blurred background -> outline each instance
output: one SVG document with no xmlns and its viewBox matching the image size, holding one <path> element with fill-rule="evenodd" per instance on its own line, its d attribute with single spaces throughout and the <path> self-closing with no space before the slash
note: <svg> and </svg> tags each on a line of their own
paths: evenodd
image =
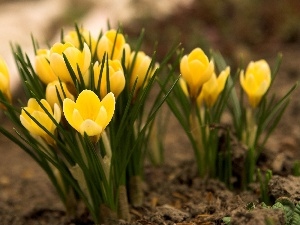
<svg viewBox="0 0 300 225">
<path fill-rule="evenodd" d="M 158 43 L 158 54 L 162 57 L 173 43 L 181 42 L 187 52 L 196 47 L 201 47 L 207 50 L 211 49 L 218 50 L 232 65 L 260 58 L 275 59 L 278 52 L 283 52 L 285 62 L 289 63 L 288 75 L 297 80 L 299 76 L 300 26 L 300 0 L 287 0 L 283 1 L 275 0 L 225 0 L 221 1 L 215 0 L 162 0 L 158 1 L 144 0 L 87 0 L 83 1 L 77 0 L 0 0 L 0 55 L 8 62 L 13 77 L 12 86 L 14 90 L 18 87 L 17 77 L 10 48 L 10 43 L 19 43 L 29 55 L 32 51 L 31 34 L 38 40 L 40 44 L 52 43 L 59 39 L 59 35 L 62 28 L 66 31 L 73 28 L 75 22 L 89 29 L 96 35 L 102 29 L 106 29 L 108 19 L 112 27 L 116 27 L 120 23 L 128 35 L 137 37 L 143 27 L 146 31 L 145 40 L 145 49 L 151 51 L 155 43 Z"/>
</svg>

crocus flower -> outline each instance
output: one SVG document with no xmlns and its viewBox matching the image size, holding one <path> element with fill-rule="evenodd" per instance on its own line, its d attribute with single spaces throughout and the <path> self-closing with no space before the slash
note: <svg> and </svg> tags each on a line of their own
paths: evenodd
<svg viewBox="0 0 300 225">
<path fill-rule="evenodd" d="M 97 41 L 91 34 L 88 30 L 84 29 L 80 29 L 79 31 L 83 42 L 87 43 L 91 50 L 92 54 L 94 54 L 96 50 L 97 42 Z M 77 31 L 71 30 L 68 34 L 64 36 L 64 40 L 65 42 L 69 42 L 75 46 L 75 47 L 79 49 L 80 47 L 79 38 L 78 40 L 78 35 Z"/>
<path fill-rule="evenodd" d="M 115 97 L 111 92 L 106 95 L 101 102 L 98 97 L 93 91 L 89 90 L 83 90 L 79 95 L 75 103 L 72 99 L 66 98 L 63 103 L 63 111 L 66 119 L 70 125 L 82 135 L 86 134 L 91 137 L 93 137 L 96 143 L 99 139 L 102 132 L 110 122 L 113 116 L 115 108 Z"/>
<path fill-rule="evenodd" d="M 31 134 L 39 136 L 46 140 L 49 144 L 53 144 L 55 143 L 53 139 L 42 129 L 42 126 L 51 133 L 54 134 L 56 127 L 55 123 L 52 120 L 40 105 L 35 98 L 30 98 L 28 102 L 27 107 L 24 107 L 21 112 L 20 119 L 20 120 L 22 124 Z M 44 99 L 43 98 L 40 102 L 48 112 L 55 120 L 58 124 L 60 122 L 61 116 L 61 111 L 58 105 L 56 103 L 54 106 L 54 110 L 52 110 L 52 109 L 48 102 Z M 38 121 L 41 125 L 41 126 L 37 124 L 33 119 L 31 119 L 29 115 L 30 115 Z"/>
<path fill-rule="evenodd" d="M 218 77 L 217 77 L 215 73 L 213 73 L 212 77 L 203 85 L 202 90 L 197 100 L 198 101 L 201 103 L 203 101 L 204 101 L 207 107 L 211 108 L 215 103 L 220 94 L 223 90 L 225 86 L 225 84 L 230 72 L 230 68 L 228 66 L 226 69 L 222 71 Z"/>
<path fill-rule="evenodd" d="M 74 83 L 65 62 L 63 55 L 64 54 L 68 60 L 78 80 L 79 80 L 79 73 L 77 68 L 78 66 L 83 77 L 85 82 L 88 76 L 88 70 L 91 63 L 91 52 L 87 44 L 84 42 L 84 47 L 82 51 L 75 47 L 70 43 L 68 42 L 64 44 L 60 43 L 54 44 L 50 50 L 50 65 L 55 74 L 59 77 L 61 81 L 68 83 Z"/>
<path fill-rule="evenodd" d="M 39 49 L 38 51 L 37 49 L 37 54 L 35 57 L 35 70 L 39 78 L 43 83 L 47 84 L 52 82 L 56 80 L 58 80 L 58 78 L 52 69 L 49 62 L 50 50 L 46 49 Z"/>
<path fill-rule="evenodd" d="M 135 90 L 135 94 L 141 88 L 143 84 L 146 84 L 148 79 L 150 79 L 153 75 L 158 65 L 152 66 L 152 68 L 149 68 L 151 64 L 152 59 L 142 51 L 138 51 L 140 52 L 132 52 L 130 58 L 130 64 L 129 68 L 133 70 L 132 71 L 130 78 L 130 87 L 131 91 L 134 86 L 135 82 L 136 82 Z"/>
<path fill-rule="evenodd" d="M 181 74 L 183 78 L 186 82 L 188 87 L 189 94 L 191 99 L 196 99 L 200 93 L 201 91 L 202 85 L 210 79 L 214 71 L 214 65 L 212 60 L 210 61 L 203 51 L 199 48 L 195 48 L 189 55 L 185 55 L 181 60 L 180 64 L 180 68 Z"/>
<path fill-rule="evenodd" d="M 103 57 L 105 53 L 108 55 L 108 59 L 116 60 L 115 59 L 122 61 L 123 52 L 125 52 L 125 65 L 128 65 L 130 53 L 131 51 L 130 47 L 125 41 L 125 40 L 124 36 L 120 33 L 113 29 L 106 31 L 102 37 L 100 39 L 98 43 L 97 50 L 98 61 L 102 61 Z"/>
<path fill-rule="evenodd" d="M 125 78 L 122 66 L 119 60 L 108 60 L 108 68 L 109 84 L 110 92 L 111 92 L 115 95 L 116 99 L 123 90 L 125 86 Z M 97 88 L 100 76 L 101 76 L 100 91 L 100 97 L 102 98 L 108 93 L 107 88 L 107 68 L 106 61 L 105 61 L 103 66 L 101 62 L 101 64 L 99 64 L 98 60 L 94 65 L 93 69 L 94 71 L 94 77 L 95 87 Z M 99 73 L 101 73 L 101 69 L 103 67 L 102 75 Z"/>
<path fill-rule="evenodd" d="M 250 62 L 245 72 L 242 70 L 240 74 L 240 82 L 242 87 L 248 96 L 249 102 L 251 106 L 251 107 L 256 108 L 257 106 L 260 102 L 262 97 L 267 91 L 270 85 L 271 81 L 271 73 L 270 68 L 268 64 L 265 60 L 261 60 L 254 62 Z"/>
<path fill-rule="evenodd" d="M 10 84 L 10 77 L 7 65 L 3 59 L 1 57 L 0 60 L 0 90 L 5 97 L 6 97 L 8 101 L 11 101 Z"/>
<path fill-rule="evenodd" d="M 62 107 L 60 104 L 60 98 L 62 101 L 66 98 L 68 98 L 74 100 L 74 96 L 70 93 L 65 83 L 57 80 L 48 84 L 46 88 L 46 99 L 52 108 L 54 108 L 55 103 L 56 104 Z"/>
</svg>

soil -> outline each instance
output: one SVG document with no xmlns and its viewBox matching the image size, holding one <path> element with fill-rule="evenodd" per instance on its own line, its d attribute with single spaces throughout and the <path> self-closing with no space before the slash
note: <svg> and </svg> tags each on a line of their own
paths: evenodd
<svg viewBox="0 0 300 225">
<path fill-rule="evenodd" d="M 156 20 L 149 18 L 140 19 L 124 26 L 125 34 L 136 35 L 143 26 L 146 30 L 144 49 L 152 48 L 154 41 L 158 39 L 158 49 L 159 57 L 163 56 L 174 39 L 179 39 L 187 51 L 199 45 L 205 47 L 205 43 L 214 49 L 218 49 L 226 58 L 230 64 L 236 67 L 242 55 L 245 62 L 264 58 L 273 66 L 278 52 L 283 52 L 283 62 L 272 91 L 278 96 L 282 96 L 300 78 L 300 27 L 291 25 L 295 23 L 299 25 L 300 19 L 290 11 L 282 14 L 280 5 L 272 4 L 269 8 L 265 5 L 273 1 L 265 1 L 259 5 L 259 10 L 255 13 L 254 9 L 248 10 L 248 14 L 254 13 L 257 17 L 251 20 L 247 20 L 238 12 L 239 8 L 233 5 L 233 1 L 224 1 L 220 7 L 212 8 L 212 3 L 203 3 L 201 6 L 198 0 L 191 7 L 180 9 L 164 20 Z M 263 225 L 266 218 L 272 218 L 274 224 L 285 224 L 283 211 L 259 208 L 260 199 L 259 186 L 256 182 L 245 191 L 227 189 L 225 185 L 219 181 L 210 179 L 200 179 L 197 174 L 196 165 L 193 159 L 193 153 L 186 138 L 175 119 L 171 118 L 165 142 L 165 162 L 161 165 L 156 167 L 148 163 L 145 167 L 144 185 L 145 197 L 143 206 L 138 208 L 130 207 L 132 222 L 119 221 L 120 224 L 148 225 L 161 224 L 194 225 L 199 224 L 204 225 L 223 224 L 222 219 L 226 216 L 230 216 L 232 225 L 250 224 Z M 47 176 L 29 156 L 15 145 L 1 135 L 0 144 L 0 225 L 54 225 L 93 224 L 84 209 L 80 218 L 72 219 L 68 218 L 58 197 Z M 300 142 L 300 115 L 299 88 L 294 94 L 289 106 L 277 128 L 267 144 L 258 165 L 262 170 L 271 169 L 274 175 L 269 184 L 269 193 L 272 201 L 283 196 L 288 197 L 295 201 L 300 201 L 300 178 L 292 176 L 292 166 L 296 159 L 300 160 L 299 146 Z M 300 5 L 298 1 L 287 1 L 296 12 L 300 10 Z M 247 205 L 251 202 L 259 206 L 252 210 L 247 210 Z M 11 127 L 8 121 L 1 120 L 4 127 Z M 288 21 L 292 19 L 297 21 Z"/>
</svg>

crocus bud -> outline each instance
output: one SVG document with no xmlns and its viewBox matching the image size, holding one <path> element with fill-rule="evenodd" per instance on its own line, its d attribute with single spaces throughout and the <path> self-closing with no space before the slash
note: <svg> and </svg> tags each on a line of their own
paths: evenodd
<svg viewBox="0 0 300 225">
<path fill-rule="evenodd" d="M 100 97 L 102 98 L 108 93 L 107 86 L 108 86 L 107 81 L 107 74 L 109 78 L 109 84 L 110 92 L 111 92 L 115 95 L 116 99 L 123 90 L 125 86 L 125 78 L 122 66 L 119 60 L 108 60 L 108 62 L 105 61 L 103 65 L 98 62 L 95 63 L 93 68 L 94 72 L 94 76 L 95 88 L 97 88 L 100 76 L 101 76 L 100 91 Z M 101 69 L 103 66 L 102 74 L 99 73 L 101 73 Z M 107 69 L 107 62 L 108 64 L 108 72 Z"/>
<path fill-rule="evenodd" d="M 20 119 L 20 120 L 22 124 L 31 134 L 39 136 L 43 138 L 47 142 L 51 145 L 55 143 L 54 139 L 47 134 L 44 129 L 46 129 L 47 130 L 52 134 L 54 134 L 56 127 L 55 123 L 54 123 L 52 119 L 54 119 L 57 123 L 59 123 L 61 118 L 61 111 L 58 105 L 56 103 L 54 106 L 54 110 L 52 110 L 52 109 L 48 102 L 44 99 L 43 99 L 39 102 L 44 106 L 45 110 L 43 109 L 36 99 L 32 98 L 30 98 L 28 102 L 27 107 L 24 107 L 21 112 Z M 38 124 L 28 115 L 30 115 L 40 124 Z M 47 111 L 53 118 L 51 119 L 49 116 L 46 112 Z M 45 127 L 43 129 L 41 126 Z"/>
<path fill-rule="evenodd" d="M 101 134 L 111 120 L 113 116 L 115 108 L 115 98 L 113 93 L 108 93 L 101 101 L 98 97 L 93 91 L 89 90 L 83 90 L 79 95 L 75 103 L 72 99 L 66 98 L 63 103 L 63 111 L 66 119 L 70 125 L 82 135 L 85 133 L 89 136 L 96 142 L 99 140 Z"/>
<path fill-rule="evenodd" d="M 260 102 L 262 97 L 267 91 L 270 85 L 271 81 L 271 72 L 270 68 L 268 64 L 265 60 L 261 60 L 254 62 L 250 62 L 245 72 L 242 70 L 240 74 L 240 82 L 242 87 L 248 96 L 249 102 L 251 106 L 251 107 L 256 108 Z"/>
<path fill-rule="evenodd" d="M 79 76 L 78 67 L 82 75 L 85 83 L 88 79 L 88 70 L 91 63 L 91 52 L 89 48 L 85 42 L 84 47 L 82 51 L 75 47 L 70 43 L 68 42 L 64 44 L 60 43 L 54 44 L 50 50 L 50 65 L 55 74 L 60 78 L 60 80 L 66 83 L 73 83 L 73 81 L 64 59 L 63 54 L 65 55 L 69 62 L 75 74 L 77 79 L 80 80 Z"/>
<path fill-rule="evenodd" d="M 151 65 L 151 63 L 152 59 L 142 51 L 138 51 L 140 52 L 132 52 L 130 58 L 130 64 L 129 69 L 133 71 L 132 72 L 130 78 L 130 87 L 131 91 L 134 86 L 134 85 L 136 81 L 135 92 L 136 94 L 141 87 L 142 89 L 143 84 L 147 84 L 147 82 L 153 75 L 158 65 Z M 153 66 L 150 68 L 148 67 Z"/>
<path fill-rule="evenodd" d="M 1 57 L 0 60 L 0 90 L 5 97 L 6 97 L 8 101 L 11 101 L 10 82 L 10 77 L 7 65 L 3 59 Z M 0 107 L 4 107 L 2 106 L 0 106 Z"/>
<path fill-rule="evenodd" d="M 196 99 L 199 95 L 201 91 L 202 85 L 210 79 L 214 71 L 214 65 L 212 60 L 210 61 L 203 51 L 199 48 L 195 48 L 189 55 L 185 55 L 181 60 L 180 64 L 180 68 L 181 74 L 184 80 L 186 81 L 188 89 L 189 94 L 191 99 Z"/>
<path fill-rule="evenodd" d="M 123 53 L 124 51 L 125 53 L 125 65 L 127 66 L 128 64 L 131 50 L 129 45 L 125 42 L 125 40 L 124 36 L 120 33 L 113 29 L 111 29 L 104 33 L 104 34 L 100 39 L 98 43 L 97 50 L 98 61 L 102 61 L 104 54 L 108 54 L 108 59 L 117 60 L 115 59 L 122 61 Z"/>
<path fill-rule="evenodd" d="M 67 88 L 66 84 L 63 82 L 58 81 L 54 81 L 54 82 L 49 83 L 46 88 L 46 99 L 52 108 L 54 108 L 55 103 L 61 107 L 62 107 L 60 104 L 60 100 L 62 101 L 66 98 L 68 98 L 74 100 L 74 96 L 71 94 Z"/>
<path fill-rule="evenodd" d="M 201 93 L 197 99 L 198 103 L 204 101 L 206 106 L 210 108 L 214 105 L 220 94 L 223 90 L 228 77 L 230 72 L 230 68 L 228 66 L 226 69 L 222 71 L 218 77 L 217 78 L 215 73 L 214 72 L 211 78 L 203 85 Z"/>
<path fill-rule="evenodd" d="M 50 50 L 46 49 L 39 49 L 38 51 L 37 49 L 37 54 L 35 57 L 35 70 L 39 78 L 43 83 L 47 84 L 52 82 L 56 80 L 58 80 L 58 78 L 52 69 L 49 62 Z"/>
<path fill-rule="evenodd" d="M 97 44 L 97 40 L 93 37 L 89 31 L 84 29 L 80 29 L 79 32 L 81 36 L 79 37 L 83 40 L 81 41 L 87 43 L 87 44 L 90 48 L 93 56 L 94 52 L 95 54 Z M 71 30 L 65 37 L 64 35 L 64 40 L 65 42 L 69 42 L 75 46 L 75 47 L 79 49 L 80 47 L 80 43 L 78 38 L 78 34 L 77 31 Z"/>
</svg>

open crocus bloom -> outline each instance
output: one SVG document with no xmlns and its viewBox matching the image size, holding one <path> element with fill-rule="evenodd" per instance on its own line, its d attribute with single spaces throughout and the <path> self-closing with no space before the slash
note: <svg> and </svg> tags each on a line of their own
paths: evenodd
<svg viewBox="0 0 300 225">
<path fill-rule="evenodd" d="M 180 68 L 181 74 L 184 80 L 186 81 L 189 93 L 191 99 L 196 99 L 200 93 L 201 91 L 202 85 L 210 79 L 214 71 L 214 65 L 212 60 L 210 61 L 201 48 L 195 48 L 189 55 L 185 55 L 181 60 L 180 64 Z"/>
<path fill-rule="evenodd" d="M 85 83 L 87 78 L 88 70 L 91 63 L 91 52 L 87 44 L 84 42 L 84 47 L 82 51 L 75 47 L 70 43 L 68 42 L 64 44 L 60 43 L 54 44 L 50 51 L 50 65 L 55 74 L 59 77 L 61 81 L 68 83 L 74 83 L 68 69 L 65 61 L 63 55 L 64 54 L 68 60 L 78 80 L 79 77 L 78 66 L 84 79 Z"/>
<path fill-rule="evenodd" d="M 10 84 L 10 77 L 9 72 L 7 66 L 5 62 L 1 57 L 0 60 L 0 90 L 7 99 L 9 101 L 11 101 Z"/>
<path fill-rule="evenodd" d="M 50 133 L 54 134 L 56 127 L 56 126 L 52 119 L 49 117 L 45 110 L 49 113 L 54 118 L 57 123 L 59 123 L 61 118 L 61 111 L 58 105 L 56 104 L 54 105 L 54 109 L 53 111 L 49 104 L 45 99 L 43 99 L 39 102 L 44 106 L 45 111 L 41 106 L 37 101 L 36 99 L 30 97 L 27 107 L 24 107 L 21 112 L 20 119 L 20 120 L 22 124 L 31 134 L 39 136 L 43 138 L 50 144 L 54 144 L 54 140 L 46 133 L 44 129 L 45 129 L 49 131 Z M 35 122 L 29 115 L 30 115 L 36 120 L 40 123 L 40 125 Z M 41 126 L 45 127 L 43 129 Z"/>
<path fill-rule="evenodd" d="M 255 62 L 250 62 L 246 70 L 246 73 L 243 72 L 245 71 L 241 71 L 240 76 L 240 82 L 242 87 L 247 94 L 248 96 L 250 105 L 255 109 L 260 102 L 262 97 L 267 91 L 271 83 L 271 72 L 270 68 L 268 64 L 265 60 L 260 60 Z"/>
<path fill-rule="evenodd" d="M 70 125 L 82 135 L 86 134 L 91 137 L 95 137 L 96 141 L 98 141 L 102 132 L 110 122 L 113 116 L 115 108 L 115 98 L 112 92 L 108 93 L 101 101 L 98 97 L 93 91 L 89 90 L 83 90 L 79 95 L 75 103 L 70 99 L 66 98 L 63 103 L 63 111 L 66 119 Z"/>
<path fill-rule="evenodd" d="M 203 85 L 201 93 L 197 100 L 199 104 L 200 101 L 200 103 L 204 101 L 207 107 L 211 108 L 214 105 L 220 94 L 223 90 L 225 86 L 225 84 L 230 72 L 230 68 L 228 66 L 226 69 L 222 71 L 218 77 L 217 77 L 215 73 L 213 73 L 212 77 Z"/>
</svg>

